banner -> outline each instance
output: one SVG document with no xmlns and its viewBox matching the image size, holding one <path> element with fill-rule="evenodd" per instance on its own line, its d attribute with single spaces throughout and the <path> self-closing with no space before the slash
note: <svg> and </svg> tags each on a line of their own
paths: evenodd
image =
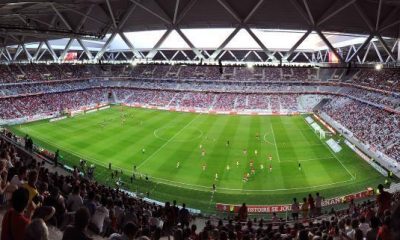
<svg viewBox="0 0 400 240">
<path fill-rule="evenodd" d="M 375 194 L 372 188 L 369 188 L 365 191 L 338 197 L 322 200 L 322 207 L 324 207 L 350 202 L 351 199 L 355 199 L 354 200 L 366 198 Z M 249 215 L 250 214 L 272 213 L 277 212 L 275 213 L 291 211 L 291 204 L 284 204 L 280 205 L 247 205 Z M 238 213 L 239 209 L 240 209 L 241 205 L 226 204 L 218 203 L 216 205 L 216 210 L 220 212 L 231 212 Z"/>
</svg>

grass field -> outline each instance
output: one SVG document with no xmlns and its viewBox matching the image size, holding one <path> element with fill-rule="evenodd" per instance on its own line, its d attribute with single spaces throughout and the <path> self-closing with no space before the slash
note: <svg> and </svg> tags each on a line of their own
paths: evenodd
<svg viewBox="0 0 400 240">
<path fill-rule="evenodd" d="M 379 174 L 342 143 L 343 150 L 335 155 L 328 147 L 313 131 L 304 120 L 305 116 L 248 116 L 208 115 L 128 108 L 112 107 L 110 109 L 66 119 L 56 122 L 40 121 L 10 128 L 18 134 L 29 134 L 38 145 L 51 150 L 60 149 L 65 165 L 78 165 L 80 157 L 96 165 L 96 180 L 115 187 L 115 179 L 111 179 L 111 173 L 108 169 L 108 164 L 112 162 L 112 168 L 123 171 L 124 187 L 137 192 L 149 192 L 150 197 L 163 201 L 176 199 L 180 203 L 185 202 L 188 206 L 212 213 L 216 202 L 231 203 L 266 204 L 289 203 L 293 197 L 302 197 L 309 193 L 319 191 L 325 198 L 362 190 L 370 186 L 374 187 L 384 179 Z M 254 161 L 255 175 L 251 174 L 248 182 L 243 182 L 243 175 L 250 171 L 250 161 Z M 136 180 L 131 184 L 129 178 L 134 171 L 136 165 Z M 148 176 L 150 180 L 139 179 L 141 174 Z M 217 191 L 213 194 L 211 186 L 216 183 Z M 204 157 L 200 146 L 205 151 Z M 271 164 L 273 171 L 268 170 Z M 297 166 L 301 163 L 301 171 Z"/>
</svg>

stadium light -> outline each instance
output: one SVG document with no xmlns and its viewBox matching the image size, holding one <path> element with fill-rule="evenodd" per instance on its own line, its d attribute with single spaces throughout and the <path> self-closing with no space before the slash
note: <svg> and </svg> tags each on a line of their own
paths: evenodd
<svg viewBox="0 0 400 240">
<path fill-rule="evenodd" d="M 376 64 L 375 67 L 376 70 L 379 71 L 383 68 L 383 65 L 381 64 Z"/>
</svg>

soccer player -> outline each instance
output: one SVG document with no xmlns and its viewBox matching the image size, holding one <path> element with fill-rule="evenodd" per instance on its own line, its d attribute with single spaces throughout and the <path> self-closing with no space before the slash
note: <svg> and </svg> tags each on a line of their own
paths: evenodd
<svg viewBox="0 0 400 240">
<path fill-rule="evenodd" d="M 201 150 L 203 148 L 202 144 L 200 144 L 199 147 Z"/>
<path fill-rule="evenodd" d="M 259 132 L 256 132 L 256 139 L 259 140 L 260 138 L 260 136 Z"/>
<path fill-rule="evenodd" d="M 227 140 L 226 145 L 228 148 L 230 146 L 230 142 L 231 141 Z"/>
<path fill-rule="evenodd" d="M 272 164 L 270 164 L 269 169 L 270 172 L 272 172 Z"/>
<path fill-rule="evenodd" d="M 109 163 L 109 170 L 111 170 L 111 163 Z"/>
<path fill-rule="evenodd" d="M 255 168 L 253 166 L 251 169 L 251 174 L 254 175 L 255 175 Z"/>
<path fill-rule="evenodd" d="M 215 176 L 215 180 L 218 180 L 218 173 L 216 173 Z"/>
<path fill-rule="evenodd" d="M 216 187 L 215 183 L 213 183 L 212 188 L 214 192 L 216 191 Z"/>
<path fill-rule="evenodd" d="M 261 171 L 262 170 L 264 170 L 264 165 L 262 163 L 260 166 Z"/>
<path fill-rule="evenodd" d="M 226 167 L 226 170 L 229 171 L 230 170 L 230 166 L 229 163 Z"/>
<path fill-rule="evenodd" d="M 145 150 L 146 151 L 144 147 L 142 150 L 142 154 L 145 154 Z"/>
<path fill-rule="evenodd" d="M 298 168 L 300 172 L 302 170 L 301 165 L 300 161 L 299 163 L 298 161 Z"/>
<path fill-rule="evenodd" d="M 206 169 L 206 165 L 205 162 L 202 166 L 203 171 L 207 170 Z"/>
<path fill-rule="evenodd" d="M 269 154 L 269 160 L 272 161 L 272 156 L 273 155 Z"/>
<path fill-rule="evenodd" d="M 248 181 L 248 177 L 246 172 L 243 177 L 243 182 L 247 182 Z"/>
<path fill-rule="evenodd" d="M 250 167 L 252 167 L 254 166 L 254 160 L 250 160 L 250 165 L 249 163 Z"/>
<path fill-rule="evenodd" d="M 176 168 L 179 168 L 180 164 L 179 160 L 176 165 Z"/>
<path fill-rule="evenodd" d="M 258 151 L 256 150 L 254 150 L 255 156 L 259 155 L 258 154 Z"/>
<path fill-rule="evenodd" d="M 202 153 L 201 154 L 203 158 L 206 154 L 206 152 L 203 148 L 202 150 Z"/>
<path fill-rule="evenodd" d="M 239 161 L 236 162 L 237 167 L 239 167 Z"/>
<path fill-rule="evenodd" d="M 243 155 L 247 155 L 247 149 L 243 149 Z"/>
<path fill-rule="evenodd" d="M 135 164 L 133 167 L 134 172 L 135 170 L 135 173 L 137 168 Z"/>
</svg>

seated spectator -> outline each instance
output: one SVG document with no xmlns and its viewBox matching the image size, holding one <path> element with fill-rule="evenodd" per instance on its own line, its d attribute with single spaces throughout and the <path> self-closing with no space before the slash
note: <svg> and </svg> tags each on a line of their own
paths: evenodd
<svg viewBox="0 0 400 240">
<path fill-rule="evenodd" d="M 48 240 L 49 234 L 48 229 L 45 222 L 41 219 L 34 219 L 27 227 L 25 232 L 25 236 L 24 240 Z"/>
<path fill-rule="evenodd" d="M 90 240 L 93 239 L 89 237 L 86 232 L 87 227 L 89 223 L 90 215 L 87 209 L 85 208 L 80 208 L 75 212 L 74 223 L 73 225 L 67 227 L 65 231 L 64 232 L 62 240 Z"/>
<path fill-rule="evenodd" d="M 29 192 L 25 188 L 21 188 L 13 192 L 11 201 L 12 207 L 4 216 L 2 223 L 1 240 L 8 240 L 10 239 L 15 240 L 24 240 L 25 233 L 26 227 L 30 224 L 30 219 L 26 217 L 23 213 L 27 206 L 29 201 Z"/>
<path fill-rule="evenodd" d="M 138 231 L 138 227 L 133 223 L 132 222 L 128 222 L 123 228 L 123 233 L 121 234 L 115 233 L 111 235 L 110 234 L 109 240 L 131 240 L 135 239 L 136 235 Z"/>
</svg>

